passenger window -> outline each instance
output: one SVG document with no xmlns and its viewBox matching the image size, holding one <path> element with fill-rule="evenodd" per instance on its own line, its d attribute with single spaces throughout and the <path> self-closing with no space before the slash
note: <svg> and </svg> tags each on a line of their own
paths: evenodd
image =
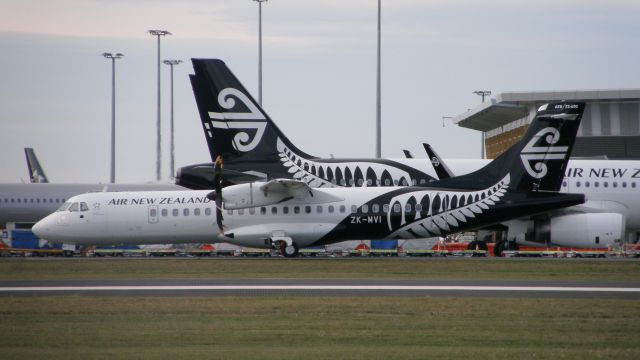
<svg viewBox="0 0 640 360">
<path fill-rule="evenodd" d="M 232 215 L 233 215 L 233 211 L 234 210 L 230 209 L 228 211 L 227 209 L 227 214 Z"/>
<path fill-rule="evenodd" d="M 156 217 L 157 215 L 157 210 L 155 208 L 151 208 L 149 214 L 152 217 Z"/>
<path fill-rule="evenodd" d="M 329 205 L 328 207 L 328 211 L 329 213 L 333 213 L 334 211 L 334 207 L 333 205 Z"/>
<path fill-rule="evenodd" d="M 305 213 L 307 214 L 311 213 L 311 206 L 305 206 Z"/>
<path fill-rule="evenodd" d="M 608 188 L 608 182 L 605 181 L 603 184 L 604 187 L 607 188 Z"/>
<path fill-rule="evenodd" d="M 397 179 L 394 179 L 393 182 L 394 186 L 398 186 L 399 183 Z"/>
<path fill-rule="evenodd" d="M 188 210 L 190 209 L 187 208 L 183 209 L 183 215 L 185 216 L 189 216 L 190 211 Z"/>
<path fill-rule="evenodd" d="M 349 186 L 353 186 L 354 184 L 354 180 L 353 179 L 349 179 Z"/>
<path fill-rule="evenodd" d="M 377 204 L 373 204 L 372 207 L 372 212 L 374 213 L 378 213 L 379 211 L 379 205 Z"/>
<path fill-rule="evenodd" d="M 318 214 L 322 214 L 323 213 L 323 209 L 322 205 L 318 205 L 316 209 L 316 210 Z"/>
<path fill-rule="evenodd" d="M 80 211 L 79 210 L 79 204 L 76 202 L 75 202 L 69 207 L 69 211 L 74 212 Z"/>
<path fill-rule="evenodd" d="M 612 184 L 614 188 L 617 188 L 618 185 L 617 182 L 613 182 Z"/>
<path fill-rule="evenodd" d="M 346 185 L 346 183 L 344 179 L 341 179 L 340 182 L 341 185 L 344 186 Z"/>
<path fill-rule="evenodd" d="M 372 180 L 369 179 L 366 181 L 367 185 L 368 186 L 372 186 Z"/>
<path fill-rule="evenodd" d="M 278 213 L 277 206 L 276 208 L 275 206 L 271 208 L 271 211 L 273 215 L 276 215 Z"/>
<path fill-rule="evenodd" d="M 197 208 L 195 209 L 194 210 L 194 216 L 200 216 L 201 212 L 202 211 L 198 208 Z"/>
<path fill-rule="evenodd" d="M 168 216 L 168 210 L 166 209 L 162 209 L 161 211 L 161 215 L 164 217 Z"/>
<path fill-rule="evenodd" d="M 356 213 L 357 211 L 357 207 L 356 205 L 352 205 L 351 208 L 351 213 Z"/>
<path fill-rule="evenodd" d="M 563 180 L 562 187 L 567 187 L 567 183 L 568 182 L 564 181 Z"/>
<path fill-rule="evenodd" d="M 254 215 L 256 213 L 256 209 L 252 207 L 253 208 L 249 208 L 249 213 L 250 215 Z"/>
<path fill-rule="evenodd" d="M 623 182 L 622 185 L 623 188 L 626 188 L 627 187 L 627 183 L 625 182 Z"/>
<path fill-rule="evenodd" d="M 260 213 L 261 215 L 265 215 L 267 211 L 266 208 L 267 207 L 261 207 L 260 209 Z"/>
<path fill-rule="evenodd" d="M 383 214 L 384 213 L 388 213 L 389 211 L 389 204 L 384 204 L 382 207 Z"/>
<path fill-rule="evenodd" d="M 289 209 L 288 206 L 284 206 L 283 209 L 283 214 L 287 214 L 289 213 Z"/>
<path fill-rule="evenodd" d="M 595 188 L 599 187 L 599 182 L 597 181 L 595 182 L 594 183 L 594 187 L 597 187 Z"/>
<path fill-rule="evenodd" d="M 362 205 L 361 210 L 362 208 L 362 213 L 368 213 L 369 207 L 367 204 L 363 204 L 365 205 Z"/>
<path fill-rule="evenodd" d="M 179 215 L 179 210 L 177 209 L 173 209 L 172 212 L 172 214 L 174 217 Z"/>
<path fill-rule="evenodd" d="M 411 182 L 413 186 L 417 185 L 417 180 L 416 179 L 412 179 Z"/>
<path fill-rule="evenodd" d="M 238 209 L 237 213 L 239 214 L 237 215 L 244 215 L 244 209 Z"/>
<path fill-rule="evenodd" d="M 358 179 L 357 184 L 358 186 L 362 186 L 364 182 L 364 180 L 362 179 Z"/>
<path fill-rule="evenodd" d="M 84 212 L 85 211 L 89 211 L 88 205 L 84 202 L 81 202 L 80 205 L 80 210 Z"/>
<path fill-rule="evenodd" d="M 585 183 L 585 187 L 590 187 L 590 182 L 586 181 Z"/>
<path fill-rule="evenodd" d="M 294 208 L 293 209 L 295 214 L 299 214 L 300 212 L 300 207 L 298 206 L 294 206 Z"/>
<path fill-rule="evenodd" d="M 405 212 L 411 212 L 412 208 L 411 203 L 410 205 L 409 203 L 405 205 Z"/>
<path fill-rule="evenodd" d="M 634 181 L 631 186 L 632 188 L 636 188 L 636 184 Z"/>
<path fill-rule="evenodd" d="M 393 211 L 397 213 L 401 212 L 401 205 L 397 203 L 393 205 Z"/>
<path fill-rule="evenodd" d="M 344 213 L 346 210 L 346 206 L 344 205 L 340 205 L 339 209 L 340 213 Z"/>
<path fill-rule="evenodd" d="M 580 187 L 581 186 L 581 182 L 579 181 L 576 182 L 576 187 Z"/>
<path fill-rule="evenodd" d="M 211 208 L 206 208 L 205 211 L 205 216 L 210 216 L 212 212 Z"/>
<path fill-rule="evenodd" d="M 420 183 L 421 185 L 426 183 L 426 180 L 424 179 L 420 179 Z"/>
<path fill-rule="evenodd" d="M 421 212 L 422 210 L 422 205 L 419 203 L 415 205 L 415 209 L 416 213 Z"/>
<path fill-rule="evenodd" d="M 384 186 L 390 186 L 390 181 L 389 179 L 385 179 L 384 184 Z"/>
</svg>

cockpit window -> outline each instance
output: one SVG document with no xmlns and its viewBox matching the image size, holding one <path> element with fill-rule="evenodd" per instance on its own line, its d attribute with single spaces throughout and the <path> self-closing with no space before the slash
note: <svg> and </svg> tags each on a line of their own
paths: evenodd
<svg viewBox="0 0 640 360">
<path fill-rule="evenodd" d="M 75 202 L 73 203 L 72 203 L 68 210 L 71 212 L 75 212 L 79 211 L 79 203 Z"/>
<path fill-rule="evenodd" d="M 71 205 L 71 203 L 70 202 L 66 202 L 61 206 L 59 207 L 57 211 L 66 211 Z"/>
<path fill-rule="evenodd" d="M 80 205 L 80 211 L 87 211 L 89 210 L 88 206 L 85 202 L 81 202 Z"/>
</svg>

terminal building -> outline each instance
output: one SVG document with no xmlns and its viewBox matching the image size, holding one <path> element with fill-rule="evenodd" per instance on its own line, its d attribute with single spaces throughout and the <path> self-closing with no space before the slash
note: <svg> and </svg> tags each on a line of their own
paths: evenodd
<svg viewBox="0 0 640 360">
<path fill-rule="evenodd" d="M 463 127 L 481 131 L 483 139 L 486 158 L 495 158 L 519 140 L 535 116 L 538 107 L 546 103 L 560 101 L 582 101 L 587 103 L 572 155 L 576 158 L 640 159 L 640 89 L 622 89 L 620 90 L 585 90 L 542 92 L 504 92 L 474 108 L 453 118 L 453 123 Z"/>
</svg>

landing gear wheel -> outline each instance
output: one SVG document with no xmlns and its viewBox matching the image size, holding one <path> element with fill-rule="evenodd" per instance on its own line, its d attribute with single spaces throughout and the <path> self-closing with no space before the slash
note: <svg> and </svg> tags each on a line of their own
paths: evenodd
<svg viewBox="0 0 640 360">
<path fill-rule="evenodd" d="M 286 257 L 290 258 L 297 257 L 299 252 L 298 249 L 298 247 L 294 244 L 290 245 L 286 245 L 282 247 L 282 254 Z"/>
</svg>

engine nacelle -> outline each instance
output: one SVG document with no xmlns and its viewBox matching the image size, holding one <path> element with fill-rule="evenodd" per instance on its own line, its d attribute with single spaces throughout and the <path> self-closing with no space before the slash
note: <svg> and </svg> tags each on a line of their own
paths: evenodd
<svg viewBox="0 0 640 360">
<path fill-rule="evenodd" d="M 552 217 L 547 219 L 539 219 L 529 222 L 525 236 L 517 236 L 518 242 L 524 245 L 554 246 L 580 248 L 606 248 L 612 245 L 616 242 L 620 242 L 624 238 L 625 219 L 623 215 L 618 213 L 583 213 L 579 214 L 572 214 Z"/>
<path fill-rule="evenodd" d="M 281 201 L 286 199 L 287 195 L 282 193 L 266 193 L 259 188 L 262 183 L 249 183 L 247 184 L 243 184 L 228 186 L 222 190 L 222 198 L 225 209 L 238 209 L 271 205 L 279 203 Z"/>
</svg>

